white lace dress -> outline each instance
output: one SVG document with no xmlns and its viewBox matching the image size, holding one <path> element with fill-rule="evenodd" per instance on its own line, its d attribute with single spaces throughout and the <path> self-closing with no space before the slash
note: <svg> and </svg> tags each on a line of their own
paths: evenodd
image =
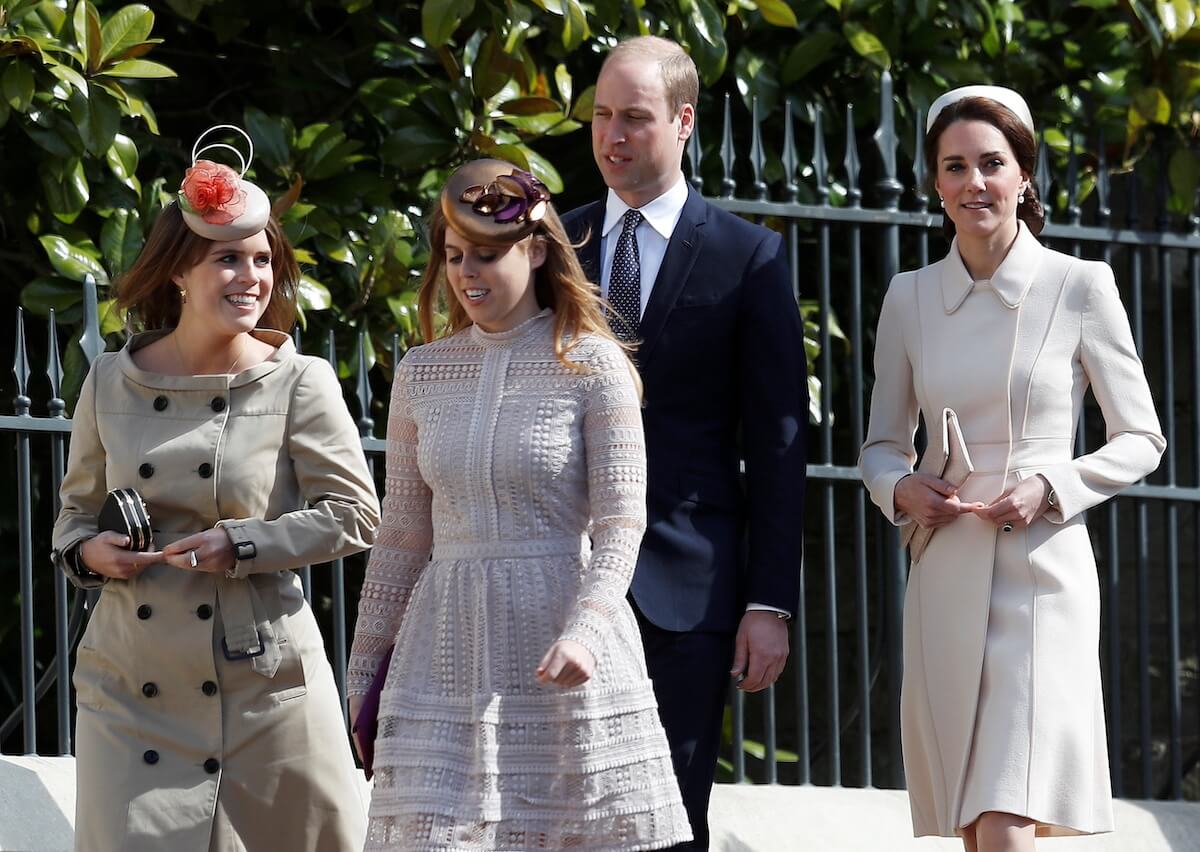
<svg viewBox="0 0 1200 852">
<path fill-rule="evenodd" d="M 382 520 L 363 586 L 349 671 L 350 694 L 365 692 L 388 645 L 396 644 L 380 707 L 368 850 L 658 849 L 691 839 L 644 660 L 638 628 L 625 598 L 645 524 L 645 454 L 638 398 L 624 355 L 611 341 L 587 337 L 570 354 L 590 371 L 573 372 L 557 361 L 552 348 L 553 313 L 547 310 L 507 333 L 487 334 L 475 327 L 408 352 L 396 372 L 387 437 L 387 483 Z M 554 640 L 575 639 L 594 653 L 598 665 L 589 683 L 569 690 L 538 684 L 534 670 Z"/>
</svg>

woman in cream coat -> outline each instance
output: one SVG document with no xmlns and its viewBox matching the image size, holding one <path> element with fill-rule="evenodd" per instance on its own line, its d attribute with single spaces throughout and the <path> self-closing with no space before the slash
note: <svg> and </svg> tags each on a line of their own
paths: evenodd
<svg viewBox="0 0 1200 852">
<path fill-rule="evenodd" d="M 1098 651 L 1099 599 L 1094 559 L 1082 514 L 1155 469 L 1165 443 L 1110 267 L 1052 252 L 1037 241 L 1043 217 L 1031 179 L 1036 148 L 1029 110 L 1017 92 L 981 85 L 944 94 L 930 109 L 926 150 L 954 240 L 946 259 L 894 278 L 886 294 L 879 321 L 869 433 L 859 461 L 872 498 L 892 523 L 911 522 L 937 530 L 912 570 L 905 600 L 902 727 L 905 768 L 916 835 L 962 835 L 968 850 L 1029 850 L 1036 835 L 1086 834 L 1113 830 Z M 955 410 L 974 470 L 957 491 L 937 477 L 942 456 L 942 411 Z M 1075 427 L 1089 385 L 1103 412 L 1108 442 L 1093 452 L 1073 459 Z M 929 447 L 915 475 L 914 435 L 920 411 L 929 426 Z"/>
<path fill-rule="evenodd" d="M 236 852 L 264 850 L 358 852 L 365 838 L 365 810 L 322 637 L 292 569 L 364 549 L 371 545 L 380 510 L 355 428 L 329 364 L 297 354 L 285 330 L 291 325 L 298 272 L 282 231 L 242 182 L 251 209 L 233 222 L 210 228 L 177 202 L 163 211 L 138 262 L 119 283 L 119 298 L 151 331 L 134 336 L 122 351 L 99 356 L 88 375 L 75 408 L 69 462 L 54 539 L 55 559 L 76 585 L 104 589 L 79 647 L 74 677 L 78 702 L 76 849 L 100 852 Z M 116 532 L 98 532 L 98 513 L 109 489 L 135 487 L 145 499 L 155 533 L 151 553 L 132 553 Z"/>
</svg>

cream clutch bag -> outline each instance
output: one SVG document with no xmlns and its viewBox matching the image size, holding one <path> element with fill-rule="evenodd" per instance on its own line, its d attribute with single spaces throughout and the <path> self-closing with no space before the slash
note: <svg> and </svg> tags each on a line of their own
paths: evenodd
<svg viewBox="0 0 1200 852">
<path fill-rule="evenodd" d="M 944 408 L 942 419 L 942 459 L 935 475 L 957 488 L 961 487 L 974 469 L 959 425 L 956 413 L 950 408 Z M 902 528 L 902 541 L 909 549 L 911 562 L 915 563 L 919 561 L 936 529 L 920 527 L 915 521 L 910 521 Z M 921 472 L 933 472 L 929 470 Z"/>
</svg>

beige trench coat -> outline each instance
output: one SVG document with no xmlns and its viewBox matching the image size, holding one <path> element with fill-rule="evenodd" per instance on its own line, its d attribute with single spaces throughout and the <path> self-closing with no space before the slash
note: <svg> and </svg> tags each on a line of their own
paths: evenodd
<svg viewBox="0 0 1200 852">
<path fill-rule="evenodd" d="M 1028 528 L 1006 533 L 970 514 L 937 531 L 909 576 L 904 613 L 904 674 L 901 703 L 903 749 L 915 834 L 952 836 L 988 809 L 1015 813 L 1037 820 L 1039 834 L 1079 834 L 1112 830 L 1111 801 L 1098 655 L 1099 597 L 1094 558 L 1082 514 L 1156 469 L 1165 443 L 1110 267 L 1046 250 L 1022 224 L 1017 241 L 991 281 L 972 282 L 954 243 L 947 259 L 895 277 L 886 293 L 878 328 L 869 433 L 859 463 L 873 500 L 893 524 L 908 520 L 893 506 L 894 487 L 916 462 L 913 438 L 919 410 L 927 423 L 938 423 L 944 407 L 956 410 L 975 469 L 959 493 L 964 500 L 991 501 L 1023 478 L 1042 473 L 1056 492 L 1058 504 Z M 1107 442 L 1094 452 L 1073 459 L 1075 428 L 1089 384 L 1104 414 Z M 937 474 L 942 430 L 930 429 L 930 444 L 918 470 Z"/>
<path fill-rule="evenodd" d="M 234 542 L 252 542 L 255 556 L 238 562 L 235 578 L 153 565 L 132 581 L 107 581 L 80 645 L 74 675 L 78 704 L 76 849 L 100 852 L 313 850 L 345 852 L 362 849 L 366 815 L 322 638 L 293 569 L 370 547 L 379 518 L 378 503 L 357 434 L 332 369 L 319 359 L 300 356 L 282 332 L 255 333 L 279 349 L 269 360 L 236 376 L 177 377 L 149 373 L 136 367 L 130 354 L 156 334 L 137 335 L 122 351 L 98 357 L 85 382 L 74 415 L 69 461 L 54 538 L 56 562 L 80 585 L 62 555 L 97 530 L 97 514 L 108 489 L 137 487 L 148 505 L 158 547 L 223 521 Z"/>
</svg>

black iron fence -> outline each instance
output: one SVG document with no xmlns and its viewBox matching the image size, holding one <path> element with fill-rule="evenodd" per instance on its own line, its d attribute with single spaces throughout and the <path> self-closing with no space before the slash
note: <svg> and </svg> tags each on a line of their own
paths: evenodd
<svg viewBox="0 0 1200 852">
<path fill-rule="evenodd" d="M 806 576 L 794 621 L 792 661 L 778 685 L 755 696 L 732 692 L 724 767 L 730 780 L 854 786 L 903 786 L 899 739 L 900 622 L 907 563 L 894 531 L 868 503 L 855 462 L 865 429 L 871 343 L 881 295 L 894 272 L 926 263 L 944 250 L 939 215 L 929 214 L 919 133 L 913 136 L 910 173 L 901 175 L 891 78 L 883 76 L 875 154 L 864 167 L 852 110 L 847 106 L 841 168 L 831 166 L 822 113 L 795 119 L 788 106 L 778 149 L 766 144 L 757 106 L 745 122 L 734 122 L 735 105 L 726 98 L 720 143 L 704 147 L 695 135 L 688 149 L 693 185 L 720 184 L 713 203 L 780 230 L 787 239 L 795 290 L 820 351 L 815 370 L 820 396 L 810 443 L 807 528 Z M 1064 221 L 1051 220 L 1042 235 L 1050 246 L 1080 256 L 1104 259 L 1114 267 L 1169 443 L 1160 471 L 1088 515 L 1101 573 L 1102 619 L 1101 654 L 1114 792 L 1131 797 L 1200 798 L 1200 594 L 1197 528 L 1200 494 L 1200 216 L 1194 210 L 1180 229 L 1166 212 L 1167 150 L 1148 157 L 1135 172 L 1110 176 L 1102 142 L 1086 165 L 1096 180 L 1087 202 L 1080 202 L 1084 160 L 1074 149 L 1056 166 L 1044 144 L 1035 178 L 1043 199 L 1065 198 Z M 5 452 L 15 454 L 16 573 L 20 583 L 20 691 L 0 700 L 14 709 L 0 730 L 0 745 L 11 751 L 71 752 L 68 661 L 89 603 L 52 570 L 46 556 L 70 425 L 60 391 L 59 332 L 52 316 L 46 330 L 48 364 L 35 370 L 27 361 L 25 337 L 36 325 L 19 315 L 14 343 L 17 390 L 13 414 L 0 417 Z M 347 633 L 362 561 L 302 571 L 305 588 L 323 614 L 339 689 L 344 683 Z M 374 436 L 373 401 L 361 339 L 352 401 L 369 461 L 381 468 L 383 441 Z M 84 351 L 90 359 L 101 350 L 94 286 L 86 284 Z M 1102 417 L 1091 403 L 1077 432 L 1079 453 L 1105 441 Z M 38 710 L 56 725 L 57 743 L 37 733 Z M 50 394 L 36 407 L 27 390 L 36 382 Z M 1146 197 L 1152 198 L 1153 228 L 1143 227 Z M 782 175 L 773 201 L 766 181 Z M 332 358 L 333 340 L 322 344 Z"/>
</svg>

